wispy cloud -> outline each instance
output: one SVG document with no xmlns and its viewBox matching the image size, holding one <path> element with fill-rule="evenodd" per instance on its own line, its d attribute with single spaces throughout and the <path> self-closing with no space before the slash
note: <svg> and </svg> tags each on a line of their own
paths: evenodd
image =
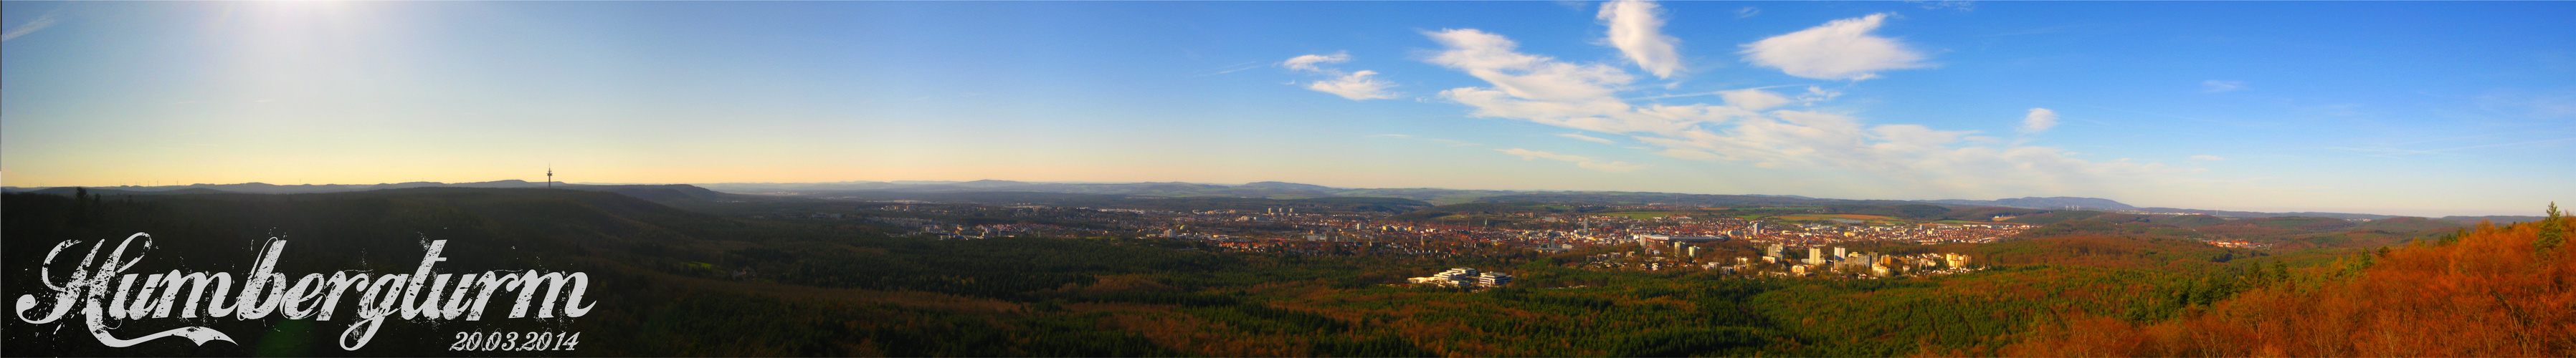
<svg viewBox="0 0 2576 358">
<path fill-rule="evenodd" d="M 1871 32 L 1882 26 L 1888 15 L 1883 13 L 1857 18 L 1836 20 L 1823 25 L 1742 45 L 1745 61 L 1759 66 L 1778 68 L 1790 75 L 1808 78 L 1834 80 L 1862 80 L 1874 78 L 1879 71 L 1928 67 L 1920 62 L 1923 56 L 1894 39 L 1872 35 Z"/>
<path fill-rule="evenodd" d="M 2202 82 L 2203 88 L 2202 92 L 2207 93 L 2218 93 L 2238 91 L 2248 89 L 2247 82 L 2243 81 L 2221 80 L 2206 80 Z"/>
<path fill-rule="evenodd" d="M 1632 100 L 1655 100 L 1673 98 L 1718 95 L 1731 106 L 1748 110 L 1755 111 L 1792 103 L 1811 105 L 1817 102 L 1828 101 L 1841 95 L 1840 91 L 1827 90 L 1817 86 L 1805 85 L 1776 85 L 1741 89 L 1694 93 L 1672 94 L 1633 98 Z M 1765 89 L 1806 86 L 1806 91 L 1793 98 L 1784 96 Z"/>
<path fill-rule="evenodd" d="M 1775 107 L 1793 102 L 1789 98 L 1773 93 L 1756 89 L 1744 89 L 1740 90 L 1722 91 L 1718 92 L 1725 103 L 1742 110 L 1751 111 L 1759 111 Z"/>
<path fill-rule="evenodd" d="M 2413 155 L 2440 154 L 2462 156 L 2469 156 L 2465 154 L 2453 153 L 2461 150 L 2501 147 L 2526 146 L 2532 146 L 2570 142 L 2576 142 L 2576 138 L 2558 138 L 2550 139 L 2505 143 L 2479 145 L 2434 149 L 2408 149 L 2380 146 L 2354 147 L 2328 147 L 2327 149 L 2364 153 L 2365 155 L 2392 158 L 2399 158 Z"/>
<path fill-rule="evenodd" d="M 1592 142 L 1607 144 L 1615 144 L 1616 142 L 1612 140 L 1589 136 L 1583 135 L 1579 133 L 1564 133 L 1562 134 L 1557 134 L 1557 136 Z"/>
<path fill-rule="evenodd" d="M 1297 56 L 1280 63 L 1280 66 L 1293 70 L 1314 71 L 1329 71 L 1316 65 L 1323 64 L 1329 64 L 1347 62 L 1350 58 L 1345 51 L 1329 55 L 1313 54 Z"/>
<path fill-rule="evenodd" d="M 2018 130 L 2022 133 L 2027 134 L 2033 134 L 2045 131 L 2053 127 L 2057 124 L 2058 116 L 2054 111 L 2044 108 L 2033 108 L 2028 111 L 2023 120 L 2022 125 Z"/>
<path fill-rule="evenodd" d="M 2576 91 L 2565 90 L 2548 93 L 2532 94 L 2519 91 L 2498 90 L 2474 97 L 2475 104 L 2485 110 L 2496 113 L 2538 119 L 2553 119 L 2576 118 Z"/>
<path fill-rule="evenodd" d="M 1346 74 L 1336 79 L 1312 82 L 1308 85 L 1307 89 L 1333 94 L 1350 100 L 1386 99 L 1398 97 L 1387 90 L 1396 84 L 1371 77 L 1378 74 L 1374 71 L 1363 70 Z"/>
<path fill-rule="evenodd" d="M 0 33 L 0 41 L 12 40 L 36 31 L 44 29 L 57 23 L 54 13 L 49 13 L 12 28 L 4 33 Z"/>
<path fill-rule="evenodd" d="M 1574 155 L 1561 154 L 1516 148 L 1511 149 L 1497 149 L 1496 151 L 1520 157 L 1525 160 L 1546 159 L 1571 162 L 1575 163 L 1578 167 L 1616 173 L 1623 172 L 1628 172 L 1644 168 L 1647 166 L 1618 161 L 1602 161 L 1587 157 Z"/>
<path fill-rule="evenodd" d="M 1332 78 L 1310 82 L 1306 85 L 1307 89 L 1336 95 L 1351 100 L 1386 99 L 1399 97 L 1394 93 L 1387 90 L 1396 84 L 1375 77 L 1379 72 L 1367 70 L 1348 72 L 1320 65 L 1348 62 L 1352 59 L 1345 51 L 1328 55 L 1312 54 L 1299 56 L 1280 62 L 1279 66 L 1293 70 L 1325 75 Z"/>
<path fill-rule="evenodd" d="M 1791 103 L 1832 101 L 1840 92 L 1813 86 L 1794 96 L 1759 88 L 1715 92 L 1723 104 L 1636 104 L 1615 95 L 1631 89 L 1636 78 L 1617 67 L 1596 63 L 1576 63 L 1517 51 L 1517 43 L 1503 36 L 1472 29 L 1451 29 L 1425 33 L 1445 48 L 1425 61 L 1484 79 L 1488 87 L 1463 87 L 1441 91 L 1439 97 L 1474 109 L 1471 116 L 1520 120 L 1599 133 L 1623 135 L 1649 146 L 1655 154 L 1685 160 L 1750 164 L 1757 167 L 1854 172 L 1903 185 L 1908 189 L 1983 196 L 2053 193 L 2095 193 L 2138 186 L 2198 184 L 2178 175 L 2189 171 L 2160 164 L 2125 161 L 2086 161 L 2060 149 L 1999 143 L 1969 131 L 1943 130 L 1912 124 L 1870 124 L 1844 114 L 1820 110 L 1782 108 Z M 1875 24 L 1839 25 L 1825 27 L 1866 30 Z M 1557 157 L 1505 150 L 1524 157 L 1564 160 Z M 1859 76 L 1847 66 L 1833 78 Z M 1595 160 L 1595 167 L 1618 167 Z M 2054 112 L 2042 116 L 2053 125 Z M 1876 22 L 1868 18 L 1842 21 Z"/>
<path fill-rule="evenodd" d="M 1477 108 L 1473 115 L 1482 117 L 1513 118 L 1604 133 L 1663 132 L 1681 130 L 1695 122 L 1643 112 L 1612 95 L 1635 79 L 1618 68 L 1600 64 L 1580 64 L 1561 62 L 1549 57 L 1519 53 L 1515 42 L 1501 36 L 1472 29 L 1453 29 L 1425 34 L 1448 47 L 1427 62 L 1462 71 L 1485 81 L 1494 87 L 1466 87 L 1441 91 L 1440 98 Z M 1710 106 L 1657 107 L 1677 112 L 1702 112 L 1721 109 Z"/>
<path fill-rule="evenodd" d="M 1432 39 L 1449 48 L 1427 62 L 1460 70 L 1494 85 L 1496 89 L 1515 97 L 1557 101 L 1591 100 L 1607 98 L 1616 90 L 1612 87 L 1632 82 L 1633 78 L 1618 68 L 1600 64 L 1578 64 L 1559 62 L 1550 57 L 1517 53 L 1517 43 L 1505 37 L 1472 29 L 1455 29 L 1428 33 Z"/>
<path fill-rule="evenodd" d="M 2228 159 L 2213 155 L 2197 155 L 2189 157 L 2191 160 L 2202 161 L 2223 161 Z"/>
<path fill-rule="evenodd" d="M 1217 75 L 1238 72 L 1258 68 L 1267 67 L 1269 64 L 1257 61 L 1243 63 L 1225 66 L 1214 70 L 1214 72 L 1197 75 L 1192 77 L 1199 77 Z"/>
<path fill-rule="evenodd" d="M 1742 19 L 1752 17 L 1757 15 L 1762 11 L 1755 7 L 1744 7 L 1736 11 L 1736 18 Z"/>
<path fill-rule="evenodd" d="M 1911 1 L 1921 4 L 1921 8 L 1929 10 L 1941 10 L 1946 9 L 1955 10 L 1963 12 L 1973 11 L 1975 7 L 1974 1 L 1956 0 L 1940 0 L 1938 1 Z"/>
<path fill-rule="evenodd" d="M 1660 78 L 1669 78 L 1682 67 L 1676 44 L 1680 40 L 1660 33 L 1665 21 L 1656 3 L 1637 0 L 1621 0 L 1602 4 L 1597 17 L 1607 28 L 1607 36 L 1602 41 L 1620 50 L 1627 59 Z"/>
</svg>

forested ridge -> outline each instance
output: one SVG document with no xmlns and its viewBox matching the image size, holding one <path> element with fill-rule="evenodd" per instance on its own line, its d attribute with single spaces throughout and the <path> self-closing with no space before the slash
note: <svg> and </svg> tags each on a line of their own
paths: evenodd
<svg viewBox="0 0 2576 358">
<path fill-rule="evenodd" d="M 429 188 L 329 194 L 119 197 L 7 194 L 5 231 L 8 295 L 36 293 L 34 264 L 56 241 L 118 238 L 150 231 L 162 246 L 142 270 L 239 270 L 258 240 L 277 236 L 293 242 L 279 272 L 405 271 L 419 259 L 422 240 L 451 240 L 442 270 L 543 269 L 589 272 L 599 308 L 579 320 L 422 324 L 392 321 L 374 346 L 355 352 L 339 351 L 328 339 L 347 322 L 259 321 L 213 323 L 241 341 L 197 346 L 171 339 L 118 350 L 39 326 L 10 322 L 6 355 L 444 355 L 449 333 L 473 330 L 551 330 L 584 332 L 579 350 L 543 354 L 639 356 L 1438 356 L 2495 355 L 2568 356 L 2570 330 L 2568 245 L 2547 240 L 2570 219 L 2465 229 L 2386 249 L 2230 250 L 2181 239 L 2104 235 L 2049 237 L 1986 245 L 1911 246 L 1873 249 L 1957 252 L 1980 256 L 1987 271 L 1947 277 L 1880 280 L 1754 279 L 1696 271 L 1596 271 L 1566 267 L 1597 250 L 1548 255 L 1508 248 L 1454 258 L 1311 256 L 1214 252 L 1203 242 L 1145 239 L 1022 237 L 948 241 L 885 236 L 877 226 L 718 217 L 613 193 L 562 190 Z M 1386 286 L 1460 265 L 1519 275 L 1514 287 L 1479 291 Z M 2421 229 L 2400 221 L 2380 226 L 2399 238 Z M 528 355 L 524 352 L 474 352 L 478 355 Z"/>
<path fill-rule="evenodd" d="M 2007 354 L 2047 356 L 2576 356 L 2576 251 L 2565 242 L 2576 219 L 2563 217 L 2553 205 L 2548 220 L 2503 226 L 2483 225 L 2440 238 L 2337 259 L 2335 264 L 2296 268 L 2278 267 L 2253 276 L 2245 291 L 2231 298 L 2205 303 L 2196 302 L 2179 311 L 2150 317 L 2119 317 L 2074 313 L 2034 327 L 2029 341 L 2007 348 Z"/>
</svg>

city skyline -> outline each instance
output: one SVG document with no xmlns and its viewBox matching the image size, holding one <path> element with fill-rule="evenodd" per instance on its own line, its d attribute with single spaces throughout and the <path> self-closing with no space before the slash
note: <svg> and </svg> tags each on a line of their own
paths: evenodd
<svg viewBox="0 0 2576 358">
<path fill-rule="evenodd" d="M 6 2 L 2 183 L 22 187 L 204 183 L 349 184 L 531 180 L 550 163 L 570 182 L 673 183 L 973 180 L 1238 183 L 1280 181 L 1352 188 L 1635 191 L 1909 200 L 2069 196 L 2107 198 L 2144 207 L 2430 215 L 2526 215 L 2576 192 L 2562 182 L 2576 172 L 2576 44 L 2569 3 L 1513 2 L 431 3 L 386 2 L 84 3 Z"/>
</svg>

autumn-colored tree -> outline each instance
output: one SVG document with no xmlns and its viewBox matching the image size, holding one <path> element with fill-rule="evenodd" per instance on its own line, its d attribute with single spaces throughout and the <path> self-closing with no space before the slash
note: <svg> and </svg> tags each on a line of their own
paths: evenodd
<svg viewBox="0 0 2576 358">
<path fill-rule="evenodd" d="M 2347 260 L 2344 264 L 2291 270 L 2287 282 L 2275 281 L 2211 305 L 2189 310 L 2174 319 L 2142 323 L 2089 314 L 2069 314 L 2035 326 L 2023 342 L 2007 347 L 2002 354 L 2036 356 L 2576 356 L 2576 258 L 2542 249 L 2545 237 L 2576 220 L 2558 215 L 2553 207 L 2552 216 L 2542 222 L 2503 226 L 2482 223 L 2450 245 L 2418 245 L 2395 249 L 2374 260 Z"/>
</svg>

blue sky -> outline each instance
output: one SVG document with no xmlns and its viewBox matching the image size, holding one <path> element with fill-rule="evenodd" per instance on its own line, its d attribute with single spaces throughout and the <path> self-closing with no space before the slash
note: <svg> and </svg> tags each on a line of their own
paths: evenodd
<svg viewBox="0 0 2576 358">
<path fill-rule="evenodd" d="M 1347 187 L 1642 191 L 1896 199 L 2094 196 L 2145 206 L 2434 215 L 2528 214 L 2576 193 L 2576 35 L 2576 2 L 445 2 L 81 3 L 8 1 L 0 16 L 0 183 L 17 186 L 534 180 L 551 163 L 566 181 L 634 183 L 791 182 L 878 180 L 1174 181 L 1228 183 L 1274 180 Z"/>
</svg>

